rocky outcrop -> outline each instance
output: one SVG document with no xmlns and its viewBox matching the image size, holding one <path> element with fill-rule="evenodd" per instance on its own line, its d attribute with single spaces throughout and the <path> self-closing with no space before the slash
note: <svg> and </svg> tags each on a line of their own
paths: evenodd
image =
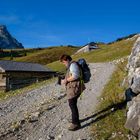
<svg viewBox="0 0 140 140">
<path fill-rule="evenodd" d="M 0 26 L 0 48 L 3 49 L 11 49 L 24 48 L 22 44 L 17 41 L 16 39 L 11 36 L 6 27 L 7 26 L 1 25 Z"/>
<path fill-rule="evenodd" d="M 127 105 L 128 109 L 127 116 L 127 120 L 125 124 L 125 127 L 131 130 L 133 134 L 139 138 L 140 140 L 140 93 L 139 95 L 140 91 L 140 36 L 139 36 L 135 43 L 133 48 L 132 49 L 131 55 L 129 56 L 127 68 L 128 68 L 128 80 L 129 88 L 133 89 L 132 90 L 132 92 L 134 92 L 137 96 L 132 99 L 132 101 L 129 101 Z"/>
<path fill-rule="evenodd" d="M 131 55 L 129 56 L 127 68 L 128 68 L 128 79 L 129 87 L 131 87 L 132 91 L 137 94 L 140 93 L 140 38 L 139 36 L 135 43 L 133 48 L 132 49 Z"/>
</svg>

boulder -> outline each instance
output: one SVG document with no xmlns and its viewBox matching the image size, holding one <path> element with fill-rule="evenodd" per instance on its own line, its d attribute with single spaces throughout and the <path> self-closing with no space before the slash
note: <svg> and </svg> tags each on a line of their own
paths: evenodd
<svg viewBox="0 0 140 140">
<path fill-rule="evenodd" d="M 133 75 L 133 79 L 132 83 L 131 88 L 134 93 L 139 94 L 140 92 L 140 67 L 138 68 L 136 68 L 134 74 Z"/>
<path fill-rule="evenodd" d="M 130 87 L 132 88 L 133 92 L 135 92 L 137 95 L 140 91 L 140 90 L 139 90 L 137 85 L 139 84 L 140 70 L 140 36 L 139 36 L 134 45 L 132 49 L 132 51 L 128 59 L 128 66 L 127 64 L 128 72 L 128 82 Z"/>
<path fill-rule="evenodd" d="M 128 68 L 128 75 L 127 79 L 128 79 L 129 88 L 132 89 L 132 93 L 133 92 L 138 96 L 133 97 L 131 101 L 127 102 L 127 106 L 128 110 L 127 115 L 127 119 L 125 125 L 125 127 L 131 130 L 133 134 L 139 138 L 140 140 L 140 93 L 139 95 L 140 91 L 140 36 L 139 36 L 136 41 L 132 49 L 131 55 L 129 56 L 127 68 Z"/>
<path fill-rule="evenodd" d="M 133 99 L 129 104 L 129 106 L 127 114 L 127 121 L 126 119 L 125 127 L 131 130 L 135 136 L 138 136 L 136 137 L 140 136 L 139 133 L 140 135 L 140 95 L 137 96 L 133 98 Z"/>
</svg>

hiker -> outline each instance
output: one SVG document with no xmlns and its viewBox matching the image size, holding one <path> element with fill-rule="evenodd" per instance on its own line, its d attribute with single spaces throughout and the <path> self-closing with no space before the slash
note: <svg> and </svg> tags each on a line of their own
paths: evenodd
<svg viewBox="0 0 140 140">
<path fill-rule="evenodd" d="M 77 105 L 77 101 L 83 90 L 85 89 L 84 84 L 85 83 L 81 82 L 80 73 L 80 69 L 77 63 L 71 60 L 73 59 L 68 55 L 64 54 L 60 57 L 60 61 L 66 66 L 67 71 L 64 79 L 61 80 L 61 84 L 64 84 L 66 87 L 66 92 L 67 96 L 70 109 L 71 109 L 72 121 L 69 127 L 68 126 L 68 130 L 74 131 L 75 130 L 79 129 L 81 126 L 79 118 L 79 113 Z"/>
</svg>

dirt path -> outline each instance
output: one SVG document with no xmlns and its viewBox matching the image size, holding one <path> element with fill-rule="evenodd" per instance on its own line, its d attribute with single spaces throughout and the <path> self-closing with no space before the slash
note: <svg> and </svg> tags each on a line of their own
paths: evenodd
<svg viewBox="0 0 140 140">
<path fill-rule="evenodd" d="M 78 105 L 80 117 L 82 128 L 76 131 L 72 132 L 67 130 L 68 120 L 71 116 L 68 104 L 66 99 L 64 96 L 64 88 L 54 84 L 54 83 L 41 88 L 30 92 L 23 95 L 18 96 L 4 102 L 0 102 L 0 140 L 54 140 L 52 139 L 59 140 L 81 140 L 85 139 L 87 140 L 94 139 L 90 137 L 90 126 L 95 118 L 93 117 L 96 106 L 98 102 L 98 97 L 100 96 L 103 89 L 105 85 L 108 81 L 111 75 L 115 68 L 114 64 L 110 63 L 92 63 L 90 65 L 92 76 L 91 81 L 86 85 L 86 89 L 82 95 L 81 99 L 78 100 Z"/>
</svg>

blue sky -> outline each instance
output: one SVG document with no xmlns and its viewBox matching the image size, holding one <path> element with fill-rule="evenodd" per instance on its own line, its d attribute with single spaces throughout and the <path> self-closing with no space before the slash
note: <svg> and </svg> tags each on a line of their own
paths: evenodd
<svg viewBox="0 0 140 140">
<path fill-rule="evenodd" d="M 138 0 L 132 0 L 134 1 L 126 0 L 0 0 L 0 24 L 6 25 L 11 34 L 20 42 L 22 43 L 25 48 L 38 47 L 43 47 L 59 45 L 83 45 L 89 42 L 96 41 L 104 42 L 108 42 L 113 41 L 120 37 L 135 33 L 140 33 L 140 7 L 139 9 L 140 1 Z"/>
</svg>

